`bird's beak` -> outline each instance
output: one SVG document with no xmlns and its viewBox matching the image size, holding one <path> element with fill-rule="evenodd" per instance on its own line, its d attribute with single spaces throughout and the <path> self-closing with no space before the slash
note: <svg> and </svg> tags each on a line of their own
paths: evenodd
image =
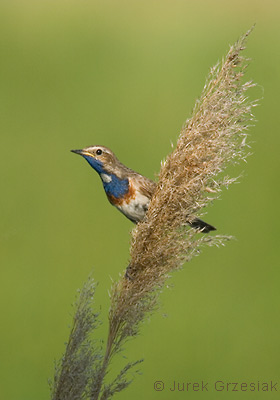
<svg viewBox="0 0 280 400">
<path fill-rule="evenodd" d="M 77 149 L 79 150 L 71 150 L 71 152 L 81 155 L 84 155 L 84 151 L 81 149 Z"/>
<path fill-rule="evenodd" d="M 87 149 L 80 149 L 76 150 L 72 150 L 70 151 L 76 154 L 80 155 L 84 157 L 90 157 L 94 158 L 94 155 L 86 150 Z"/>
</svg>

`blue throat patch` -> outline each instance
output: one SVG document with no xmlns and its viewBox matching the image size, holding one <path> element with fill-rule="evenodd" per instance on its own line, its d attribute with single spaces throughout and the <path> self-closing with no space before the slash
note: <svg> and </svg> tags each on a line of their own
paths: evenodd
<svg viewBox="0 0 280 400">
<path fill-rule="evenodd" d="M 104 172 L 103 165 L 103 163 L 90 156 L 84 155 L 83 156 L 93 169 L 95 169 L 100 175 L 100 173 Z"/>
<path fill-rule="evenodd" d="M 112 178 L 111 182 L 103 182 L 103 186 L 107 195 L 109 196 L 113 196 L 118 199 L 123 197 L 128 193 L 129 189 L 129 183 L 128 179 L 119 179 L 116 175 L 110 174 L 106 174 Z"/>
<path fill-rule="evenodd" d="M 128 179 L 121 179 L 119 178 L 115 175 L 111 173 L 108 173 L 104 167 L 102 162 L 93 158 L 94 157 L 87 156 L 83 156 L 93 169 L 97 170 L 96 171 L 99 175 L 103 173 L 107 175 L 111 178 L 111 182 L 107 182 L 101 181 L 103 182 L 103 186 L 105 191 L 108 196 L 113 196 L 118 199 L 121 198 L 127 194 L 129 190 L 129 183 Z"/>
</svg>

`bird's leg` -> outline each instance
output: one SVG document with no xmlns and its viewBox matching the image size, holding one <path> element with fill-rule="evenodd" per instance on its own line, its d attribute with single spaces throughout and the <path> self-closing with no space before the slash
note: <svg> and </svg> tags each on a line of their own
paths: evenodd
<svg viewBox="0 0 280 400">
<path fill-rule="evenodd" d="M 128 281 L 133 281 L 133 279 L 129 272 L 130 272 L 131 268 L 130 263 L 126 269 L 125 276 L 126 279 L 130 280 Z"/>
</svg>

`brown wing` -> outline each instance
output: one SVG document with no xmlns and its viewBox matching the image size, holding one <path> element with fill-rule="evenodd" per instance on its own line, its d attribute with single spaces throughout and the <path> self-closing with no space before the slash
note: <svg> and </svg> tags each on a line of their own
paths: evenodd
<svg viewBox="0 0 280 400">
<path fill-rule="evenodd" d="M 141 175 L 138 175 L 137 178 L 137 183 L 139 192 L 143 195 L 151 199 L 155 191 L 157 184 L 153 181 Z"/>
</svg>

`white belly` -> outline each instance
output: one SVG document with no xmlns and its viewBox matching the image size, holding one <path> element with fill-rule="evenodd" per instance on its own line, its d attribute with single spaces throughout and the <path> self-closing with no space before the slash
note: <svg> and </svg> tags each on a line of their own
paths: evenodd
<svg viewBox="0 0 280 400">
<path fill-rule="evenodd" d="M 150 202 L 149 198 L 137 192 L 135 199 L 130 200 L 129 203 L 124 202 L 122 205 L 118 205 L 117 208 L 128 218 L 134 222 L 137 222 L 142 221 L 148 209 L 149 202 Z"/>
</svg>

